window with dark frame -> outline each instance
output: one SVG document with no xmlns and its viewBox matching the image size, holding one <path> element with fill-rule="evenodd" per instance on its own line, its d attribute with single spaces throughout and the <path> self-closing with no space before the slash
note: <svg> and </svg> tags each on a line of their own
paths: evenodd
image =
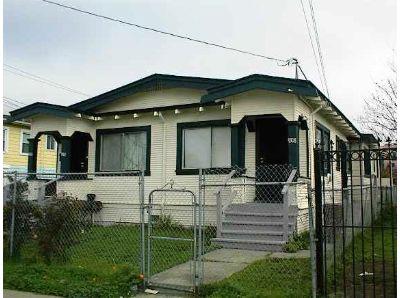
<svg viewBox="0 0 400 298">
<path fill-rule="evenodd" d="M 317 143 L 319 148 L 325 153 L 323 154 L 329 154 L 326 152 L 330 151 L 330 131 L 317 124 L 316 129 L 315 135 L 316 143 Z M 325 161 L 323 167 L 323 171 L 324 175 L 331 173 L 331 168 L 329 160 L 325 155 Z"/>
<path fill-rule="evenodd" d="M 150 163 L 150 127 L 131 127 L 129 128 L 97 130 L 96 155 L 96 170 L 107 172 L 114 171 L 134 171 L 138 170 L 145 171 L 146 175 L 149 175 Z"/>
<path fill-rule="evenodd" d="M 29 143 L 28 139 L 30 138 L 30 133 L 28 132 L 22 132 L 21 139 L 21 153 L 24 154 L 28 154 L 29 152 Z"/>
<path fill-rule="evenodd" d="M 186 175 L 197 174 L 199 169 L 216 169 L 227 170 L 231 168 L 232 156 L 232 129 L 229 120 L 214 120 L 210 121 L 206 121 L 182 123 L 178 123 L 177 128 L 177 174 L 182 174 Z"/>
<path fill-rule="evenodd" d="M 371 174 L 371 162 L 370 151 L 369 149 L 365 149 L 363 153 L 364 153 L 364 175 L 369 177 Z"/>
<path fill-rule="evenodd" d="M 47 135 L 46 138 L 46 149 L 49 150 L 55 150 L 55 145 L 56 143 L 54 137 L 51 135 Z"/>
</svg>

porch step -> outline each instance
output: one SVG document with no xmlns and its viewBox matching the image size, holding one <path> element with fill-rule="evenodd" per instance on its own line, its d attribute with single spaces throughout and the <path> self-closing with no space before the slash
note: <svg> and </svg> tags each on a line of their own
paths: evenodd
<svg viewBox="0 0 400 298">
<path fill-rule="evenodd" d="M 283 231 L 257 231 L 235 230 L 222 230 L 221 234 L 221 238 L 228 239 L 244 239 L 273 241 L 283 241 L 284 237 L 284 235 Z"/>
<path fill-rule="evenodd" d="M 256 203 L 252 202 L 254 203 L 248 203 L 232 204 L 227 207 L 225 211 L 226 212 L 236 212 L 257 213 L 283 213 L 284 208 L 283 204 L 275 203 Z M 297 206 L 289 206 L 289 214 L 294 214 L 298 212 Z"/>
<path fill-rule="evenodd" d="M 276 231 L 281 231 L 285 228 L 283 222 L 260 221 L 238 220 L 226 220 L 226 219 L 222 221 L 222 230 L 234 230 L 257 231 L 263 231 L 267 232 Z M 290 232 L 294 231 L 294 223 L 289 221 L 288 226 Z"/>
<path fill-rule="evenodd" d="M 257 240 L 241 239 L 214 238 L 213 237 L 212 242 L 213 242 L 224 247 L 224 248 L 241 249 L 251 250 L 266 251 L 278 252 L 283 250 L 284 241 Z"/>
<path fill-rule="evenodd" d="M 229 220 L 262 222 L 262 221 L 269 222 L 283 222 L 284 218 L 284 213 L 278 212 L 268 212 L 264 213 L 258 212 L 248 212 L 230 211 L 226 211 L 225 213 L 224 211 L 225 219 Z M 292 213 L 293 214 L 289 214 L 289 222 L 294 222 L 296 219 L 296 214 Z"/>
</svg>

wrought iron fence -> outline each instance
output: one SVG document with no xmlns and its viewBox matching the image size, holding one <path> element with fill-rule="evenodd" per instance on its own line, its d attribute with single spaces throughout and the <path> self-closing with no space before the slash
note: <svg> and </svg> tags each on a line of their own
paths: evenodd
<svg viewBox="0 0 400 298">
<path fill-rule="evenodd" d="M 317 261 L 316 265 L 319 294 L 326 296 L 334 295 L 354 297 L 390 297 L 396 295 L 396 225 L 397 187 L 394 182 L 394 172 L 393 163 L 396 159 L 396 148 L 389 148 L 380 149 L 369 149 L 345 151 L 333 151 L 323 152 L 315 149 L 315 191 L 316 215 Z"/>
</svg>

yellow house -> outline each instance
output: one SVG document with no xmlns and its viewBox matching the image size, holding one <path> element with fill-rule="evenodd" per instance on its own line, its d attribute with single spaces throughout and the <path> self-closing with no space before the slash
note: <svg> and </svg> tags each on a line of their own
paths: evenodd
<svg viewBox="0 0 400 298">
<path fill-rule="evenodd" d="M 7 122 L 9 115 L 3 115 L 3 170 L 8 172 L 12 171 L 27 172 L 29 149 L 30 128 L 31 124 L 25 121 L 16 121 L 12 123 Z M 38 150 L 37 154 L 38 158 L 38 171 L 41 172 L 51 173 L 56 171 L 57 149 L 57 143 L 52 136 L 43 134 L 40 138 L 40 141 L 38 145 Z"/>
</svg>

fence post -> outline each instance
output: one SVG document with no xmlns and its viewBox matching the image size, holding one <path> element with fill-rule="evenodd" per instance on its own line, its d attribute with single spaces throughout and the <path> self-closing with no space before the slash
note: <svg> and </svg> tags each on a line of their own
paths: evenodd
<svg viewBox="0 0 400 298">
<path fill-rule="evenodd" d="M 288 232 L 289 226 L 289 200 L 288 195 L 289 191 L 288 190 L 284 193 L 283 200 L 284 208 L 283 212 L 284 230 L 284 241 L 287 242 L 288 240 L 288 236 L 289 230 Z"/>
<path fill-rule="evenodd" d="M 10 257 L 14 256 L 13 255 L 14 249 L 14 243 L 15 223 L 15 211 L 16 205 L 17 185 L 17 172 L 15 172 L 14 175 L 13 187 L 12 206 L 11 222 L 10 233 L 10 248 L 9 246 L 10 253 Z"/>
<path fill-rule="evenodd" d="M 311 265 L 312 283 L 312 297 L 315 298 L 317 294 L 317 290 L 316 273 L 314 269 L 315 267 L 316 269 L 315 258 L 315 252 L 316 248 L 315 243 L 316 242 L 315 235 L 314 230 L 315 232 L 313 205 L 312 198 L 311 181 L 307 181 L 307 187 L 308 209 L 308 221 L 309 225 L 310 249 L 310 261 Z"/>
<path fill-rule="evenodd" d="M 316 275 L 317 295 L 323 294 L 324 286 L 324 278 L 323 247 L 323 231 L 322 227 L 323 223 L 323 217 L 322 194 L 321 171 L 321 160 L 322 154 L 320 149 L 316 148 L 314 151 L 314 164 L 315 198 L 315 214 L 316 218 L 315 222 L 316 250 Z"/>
<path fill-rule="evenodd" d="M 221 197 L 221 193 L 219 190 L 216 194 L 217 206 L 217 237 L 220 238 L 222 233 L 222 206 Z"/>
<path fill-rule="evenodd" d="M 140 271 L 141 269 L 141 274 L 143 277 L 145 282 L 147 280 L 147 276 L 145 279 L 145 216 L 144 195 L 144 171 L 140 171 L 139 182 L 139 190 L 140 210 L 140 215 L 141 233 L 141 237 L 140 235 L 141 241 L 141 266 Z"/>
</svg>

